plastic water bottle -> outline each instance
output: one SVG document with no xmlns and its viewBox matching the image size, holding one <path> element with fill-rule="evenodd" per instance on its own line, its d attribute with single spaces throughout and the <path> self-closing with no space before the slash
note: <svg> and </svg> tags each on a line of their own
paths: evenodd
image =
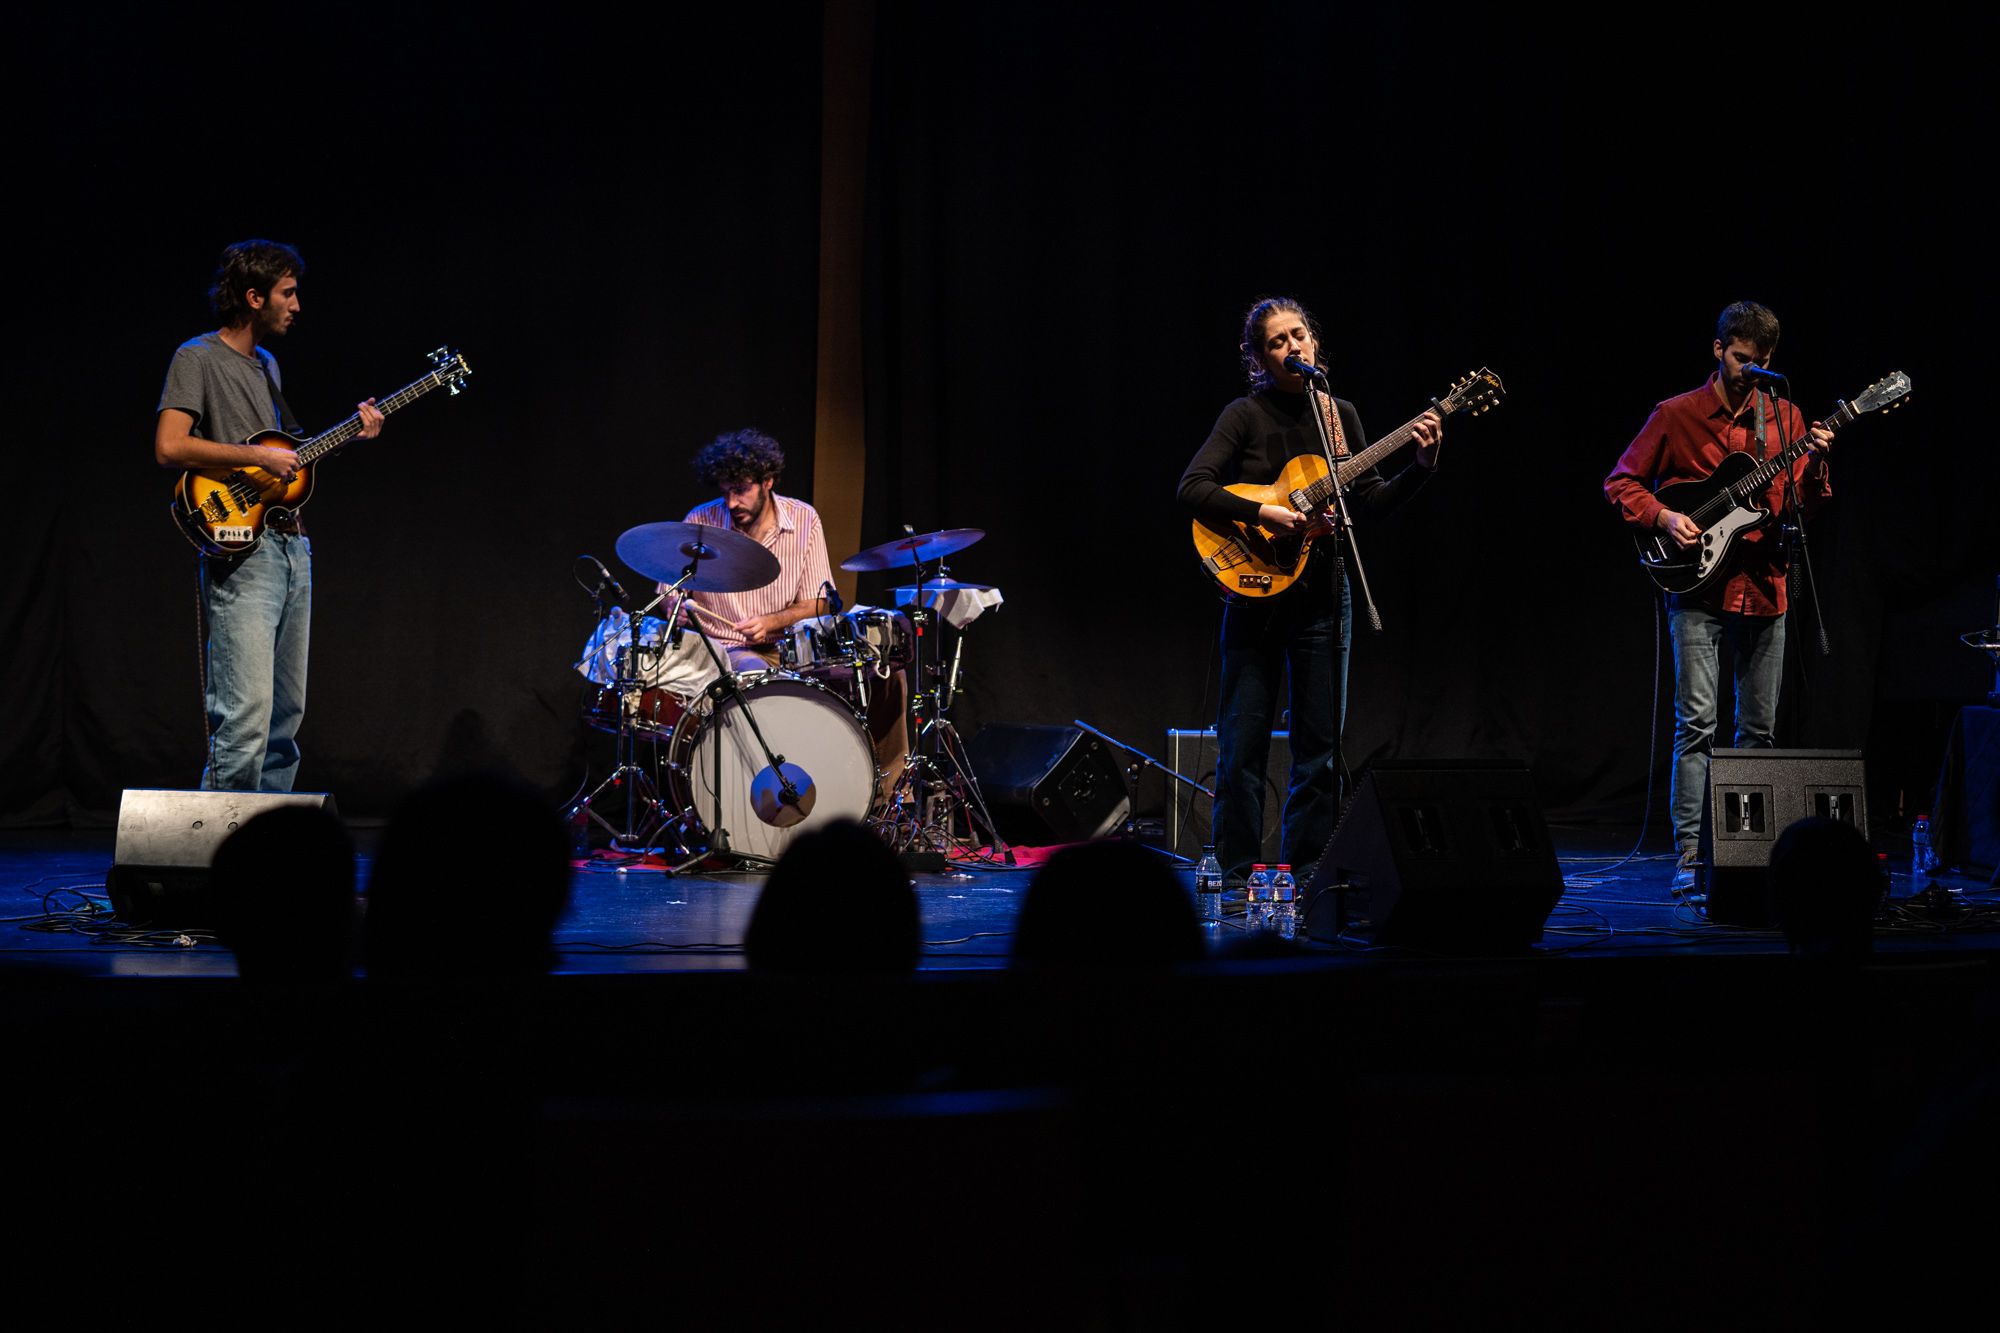
<svg viewBox="0 0 2000 1333">
<path fill-rule="evenodd" d="M 1219 929 L 1223 910 L 1223 873 L 1213 846 L 1204 846 L 1195 874 L 1195 890 L 1197 913 L 1202 926 L 1208 930 Z"/>
<path fill-rule="evenodd" d="M 1289 941 L 1296 939 L 1297 925 L 1295 898 L 1296 894 L 1295 879 L 1288 864 L 1279 864 L 1272 877 L 1270 890 L 1271 904 L 1269 915 L 1270 928 L 1282 939 Z"/>
<path fill-rule="evenodd" d="M 1255 933 L 1267 929 L 1269 922 L 1271 883 L 1268 866 L 1258 862 L 1253 867 L 1245 888 L 1246 899 L 1245 932 Z"/>
<path fill-rule="evenodd" d="M 1939 865 L 1939 858 L 1932 841 L 1931 826 L 1928 813 L 1921 813 L 1917 817 L 1911 833 L 1912 845 L 1911 878 L 1913 884 L 1930 879 Z"/>
</svg>

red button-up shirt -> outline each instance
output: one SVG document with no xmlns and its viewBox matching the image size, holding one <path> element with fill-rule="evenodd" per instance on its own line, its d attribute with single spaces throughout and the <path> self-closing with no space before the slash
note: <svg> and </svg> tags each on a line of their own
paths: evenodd
<svg viewBox="0 0 2000 1333">
<path fill-rule="evenodd" d="M 1660 402 L 1604 483 L 1604 493 L 1633 528 L 1651 529 L 1663 507 L 1653 492 L 1661 485 L 1703 479 L 1712 473 L 1728 452 L 1746 452 L 1759 457 L 1755 412 L 1747 396 L 1741 410 L 1732 415 L 1720 390 L 1718 369 L 1701 388 Z M 1714 610 L 1757 616 L 1783 615 L 1787 604 L 1785 553 L 1780 534 L 1768 523 L 1737 538 L 1726 575 L 1687 599 Z M 1766 394 L 1766 446 L 1761 457 L 1775 457 L 1782 441 L 1795 442 L 1807 432 L 1807 421 L 1792 403 Z M 1803 512 L 1809 518 L 1831 494 L 1829 472 L 1821 455 L 1810 451 L 1793 465 Z M 1758 502 L 1775 516 L 1783 513 L 1784 476 L 1774 476 Z"/>
</svg>

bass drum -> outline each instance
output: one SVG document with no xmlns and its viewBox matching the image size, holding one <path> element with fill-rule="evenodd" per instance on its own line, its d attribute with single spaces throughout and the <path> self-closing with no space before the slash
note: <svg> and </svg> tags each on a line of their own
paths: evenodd
<svg viewBox="0 0 2000 1333">
<path fill-rule="evenodd" d="M 701 834 L 720 848 L 717 830 L 727 831 L 727 850 L 776 860 L 797 836 L 840 819 L 864 820 L 871 811 L 879 778 L 868 733 L 845 702 L 818 683 L 784 672 L 759 672 L 738 679 L 765 743 L 780 757 L 798 795 L 796 805 L 787 802 L 737 699 L 703 700 L 679 720 L 670 738 L 666 782 L 673 808 L 691 815 L 689 834 Z"/>
</svg>

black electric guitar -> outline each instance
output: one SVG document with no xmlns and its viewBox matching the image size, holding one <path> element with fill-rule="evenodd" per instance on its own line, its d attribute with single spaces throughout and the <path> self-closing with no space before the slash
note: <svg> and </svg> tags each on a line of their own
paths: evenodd
<svg viewBox="0 0 2000 1333">
<path fill-rule="evenodd" d="M 1663 485 L 1655 495 L 1666 508 L 1686 515 L 1703 529 L 1697 546 L 1683 549 L 1667 533 L 1657 528 L 1634 536 L 1641 565 L 1662 591 L 1685 595 L 1707 585 L 1723 571 L 1739 538 L 1771 517 L 1757 503 L 1773 478 L 1796 463 L 1812 445 L 1809 433 L 1761 464 L 1748 452 L 1731 452 L 1706 479 Z M 1862 415 L 1899 406 L 1912 392 L 1910 377 L 1896 371 L 1875 383 L 1851 403 L 1843 401 L 1822 423 L 1835 432 Z"/>
<path fill-rule="evenodd" d="M 300 463 L 290 482 L 257 466 L 188 470 L 177 480 L 171 507 L 177 525 L 197 548 L 212 555 L 241 555 L 255 549 L 272 517 L 295 512 L 311 497 L 312 481 L 311 464 L 330 456 L 359 435 L 363 421 L 358 413 L 307 441 L 280 430 L 261 431 L 243 443 L 293 448 Z M 462 354 L 442 347 L 429 354 L 434 370 L 375 404 L 385 417 L 441 386 L 454 395 L 462 390 L 472 371 Z"/>
</svg>

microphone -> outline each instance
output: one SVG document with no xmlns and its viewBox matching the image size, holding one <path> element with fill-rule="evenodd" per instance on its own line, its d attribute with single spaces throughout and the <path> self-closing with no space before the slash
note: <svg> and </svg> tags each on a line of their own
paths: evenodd
<svg viewBox="0 0 2000 1333">
<path fill-rule="evenodd" d="M 825 581 L 822 588 L 824 601 L 826 605 L 828 615 L 837 616 L 841 614 L 844 609 L 844 602 L 834 585 L 829 581 Z"/>
<path fill-rule="evenodd" d="M 629 602 L 633 600 L 630 595 L 618 582 L 603 563 L 594 556 L 587 554 L 579 558 L 590 560 L 599 572 L 604 581 L 617 595 L 621 601 Z"/>
<path fill-rule="evenodd" d="M 1763 382 L 1767 384 L 1774 384 L 1788 379 L 1782 374 L 1754 364 L 1746 364 L 1743 368 L 1743 375 L 1746 381 L 1752 383 Z"/>
<path fill-rule="evenodd" d="M 1286 357 L 1284 364 L 1285 368 L 1304 377 L 1324 382 L 1326 378 L 1324 371 L 1317 367 L 1305 361 L 1296 355 Z"/>
</svg>

